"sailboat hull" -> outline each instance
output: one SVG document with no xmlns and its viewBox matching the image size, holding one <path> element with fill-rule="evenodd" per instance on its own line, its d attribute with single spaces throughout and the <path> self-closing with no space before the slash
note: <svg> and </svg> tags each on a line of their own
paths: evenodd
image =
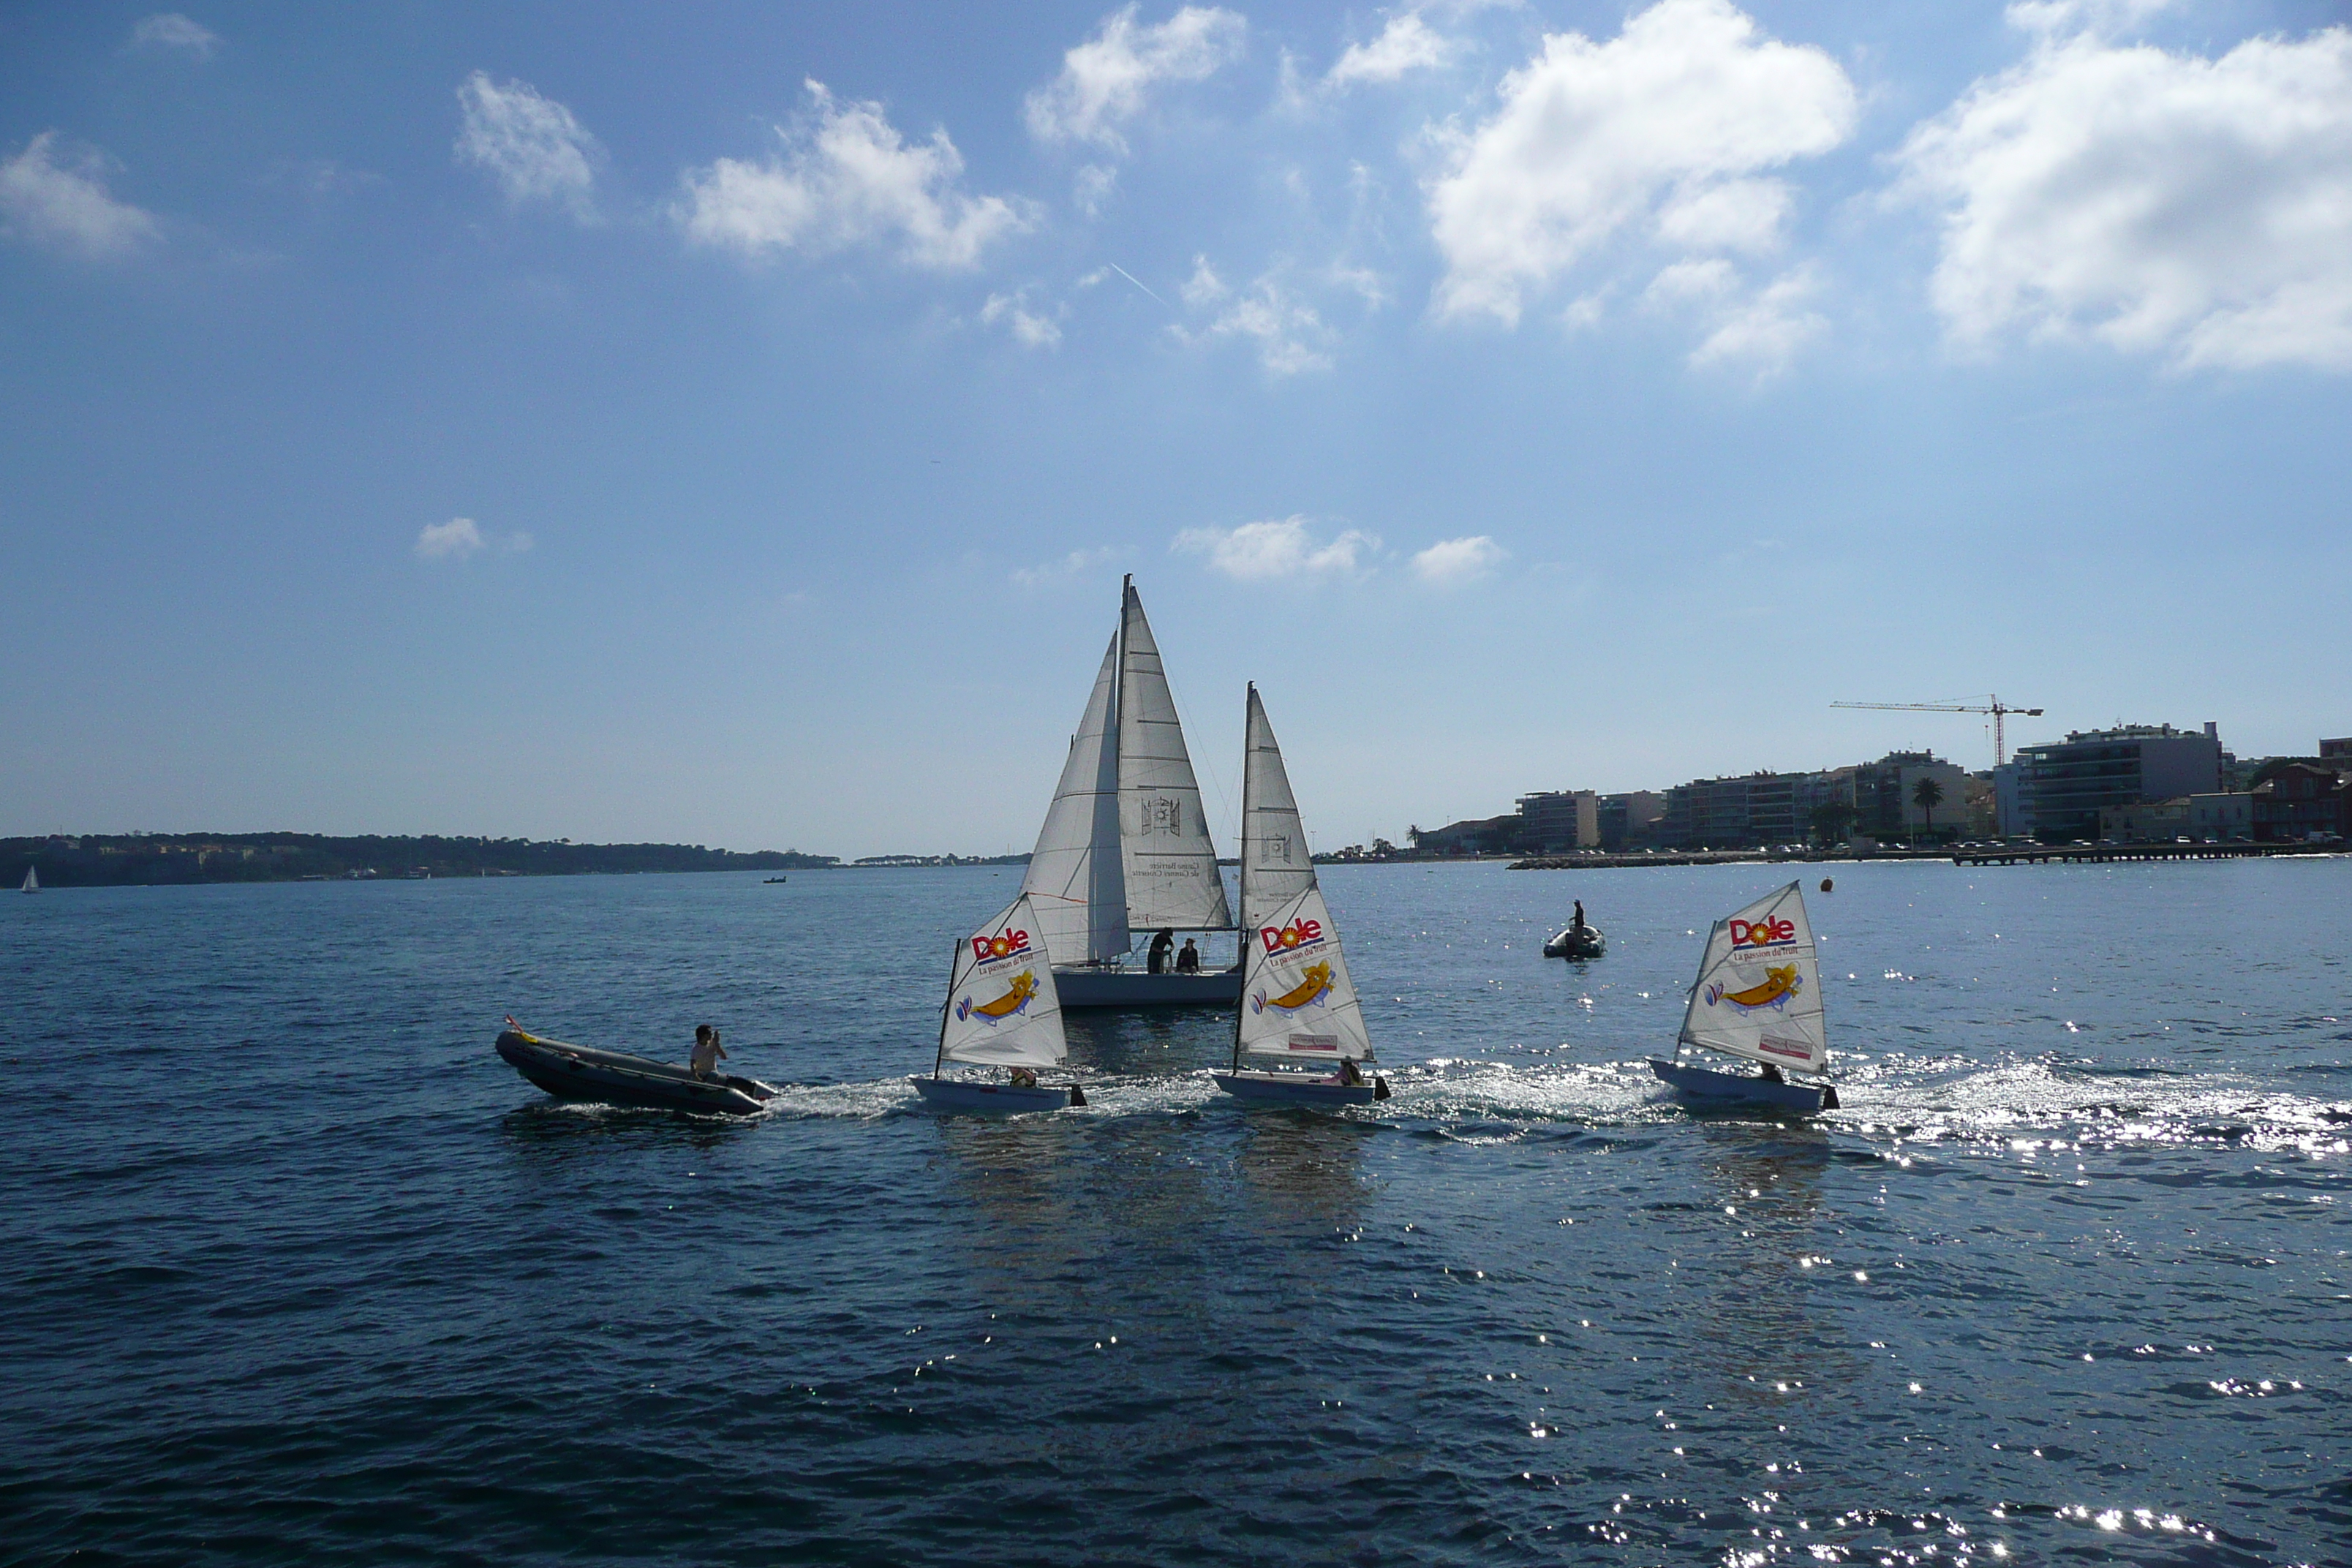
<svg viewBox="0 0 2352 1568">
<path fill-rule="evenodd" d="M 1374 1103 L 1377 1089 L 1370 1081 L 1358 1086 L 1336 1083 L 1294 1072 L 1258 1072 L 1244 1071 L 1212 1074 L 1220 1089 L 1246 1102 L 1328 1108 Z"/>
<path fill-rule="evenodd" d="M 910 1079 L 927 1107 L 935 1110 L 1003 1114 L 1019 1112 L 1055 1110 L 1073 1104 L 1071 1090 L 1064 1087 L 1021 1088 L 1003 1084 L 984 1084 L 941 1078 L 919 1077 Z"/>
<path fill-rule="evenodd" d="M 1055 990 L 1063 1009 L 1089 1008 L 1234 1007 L 1241 996 L 1241 973 L 1236 970 L 1189 973 L 1163 973 L 1159 974 L 1111 970 L 1055 970 Z"/>
<path fill-rule="evenodd" d="M 1833 1088 L 1776 1082 L 1750 1075 L 1724 1073 L 1652 1058 L 1649 1064 L 1655 1077 L 1688 1099 L 1715 1103 L 1742 1102 L 1760 1104 L 1809 1115 L 1837 1105 Z"/>
</svg>

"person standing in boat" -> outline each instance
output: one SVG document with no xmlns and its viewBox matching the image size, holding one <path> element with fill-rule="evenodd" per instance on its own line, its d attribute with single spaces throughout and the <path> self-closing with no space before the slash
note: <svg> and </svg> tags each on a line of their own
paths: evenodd
<svg viewBox="0 0 2352 1568">
<path fill-rule="evenodd" d="M 1169 966 L 1170 952 L 1174 945 L 1173 930 L 1162 928 L 1153 938 L 1149 949 L 1147 960 L 1148 973 L 1154 974 L 1165 973 Z"/>
<path fill-rule="evenodd" d="M 1571 926 L 1572 930 L 1580 933 L 1588 929 L 1585 914 L 1580 900 L 1575 900 Z"/>
<path fill-rule="evenodd" d="M 1200 970 L 1200 954 L 1193 939 L 1188 937 L 1176 955 L 1175 971 L 1179 973 L 1198 973 Z"/>
<path fill-rule="evenodd" d="M 707 1079 L 713 1076 L 718 1062 L 727 1056 L 720 1044 L 719 1031 L 708 1024 L 697 1026 L 695 1045 L 690 1058 L 690 1069 L 697 1079 Z"/>
</svg>

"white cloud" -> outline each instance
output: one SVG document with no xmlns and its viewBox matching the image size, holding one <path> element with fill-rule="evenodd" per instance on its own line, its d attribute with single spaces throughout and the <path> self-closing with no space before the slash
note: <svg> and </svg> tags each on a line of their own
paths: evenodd
<svg viewBox="0 0 2352 1568">
<path fill-rule="evenodd" d="M 1326 86 L 1339 89 L 1357 83 L 1384 84 L 1395 82 L 1410 71 L 1444 66 L 1454 56 L 1456 44 L 1428 28 L 1418 12 L 1409 11 L 1391 16 L 1380 35 L 1369 42 L 1351 45 L 1343 52 L 1326 76 Z"/>
<path fill-rule="evenodd" d="M 132 47 L 155 47 L 184 49 L 199 60 L 208 59 L 222 43 L 217 35 L 184 15 L 175 13 L 150 15 L 136 25 L 131 41 Z"/>
<path fill-rule="evenodd" d="M 456 517 L 445 523 L 424 525 L 415 542 L 414 551 L 418 559 L 428 561 L 454 560 L 462 561 L 489 549 L 512 555 L 531 550 L 535 540 L 529 532 L 519 531 L 502 535 L 484 532 L 471 518 Z"/>
<path fill-rule="evenodd" d="M 1060 558 L 1037 566 L 1014 569 L 1009 575 L 1012 583 L 1024 587 L 1035 587 L 1075 578 L 1117 558 L 1117 551 L 1108 546 L 1076 550 Z"/>
<path fill-rule="evenodd" d="M 1028 308 L 1028 291 L 1025 288 L 1012 294 L 991 294 L 980 313 L 984 324 L 1005 323 L 1014 339 L 1029 348 L 1056 348 L 1062 340 L 1062 331 L 1055 317 L 1033 311 Z"/>
<path fill-rule="evenodd" d="M 1600 45 L 1578 34 L 1548 35 L 1538 56 L 1503 79 L 1500 107 L 1486 122 L 1452 139 L 1446 170 L 1428 192 L 1433 236 L 1448 265 L 1433 302 L 1441 316 L 1487 315 L 1516 324 L 1527 291 L 1542 288 L 1615 236 L 1643 231 L 1676 248 L 1763 250 L 1779 242 L 1790 198 L 1777 182 L 1754 179 L 1758 172 L 1832 149 L 1849 137 L 1858 114 L 1854 89 L 1841 68 L 1822 49 L 1762 37 L 1752 19 L 1725 0 L 1664 0 L 1628 20 L 1617 39 Z"/>
<path fill-rule="evenodd" d="M 1509 552 L 1486 534 L 1441 541 L 1412 556 L 1412 569 L 1424 584 L 1438 587 L 1455 587 L 1488 576 L 1507 556 Z"/>
<path fill-rule="evenodd" d="M 1079 170 L 1074 179 L 1073 198 L 1077 207 L 1088 217 L 1097 216 L 1116 189 L 1117 168 L 1089 163 Z"/>
<path fill-rule="evenodd" d="M 546 201 L 563 205 L 583 221 L 593 217 L 592 195 L 595 167 L 604 158 L 602 147 L 563 104 L 543 97 L 529 84 L 517 79 L 497 84 L 484 72 L 477 69 L 457 88 L 463 122 L 454 148 L 458 159 L 486 170 L 510 202 Z"/>
<path fill-rule="evenodd" d="M 1327 542 L 1317 542 L 1304 516 L 1294 517 L 1254 522 L 1228 530 L 1212 527 L 1183 530 L 1171 544 L 1173 551 L 1206 555 L 1210 567 L 1238 581 L 1254 582 L 1361 576 L 1369 569 L 1363 559 L 1380 551 L 1378 537 L 1350 528 Z"/>
<path fill-rule="evenodd" d="M 1717 313 L 1713 332 L 1690 355 L 1695 366 L 1742 364 L 1753 368 L 1759 377 L 1769 377 L 1785 367 L 1802 345 L 1828 330 L 1827 319 L 1805 305 L 1818 290 L 1818 279 L 1810 268 L 1799 268 Z"/>
<path fill-rule="evenodd" d="M 444 523 L 424 525 L 414 545 L 415 554 L 423 560 L 466 559 L 486 549 L 486 542 L 475 521 L 457 516 Z"/>
<path fill-rule="evenodd" d="M 1001 196 L 972 196 L 958 189 L 964 162 L 942 128 L 924 142 L 908 143 L 877 101 L 837 101 L 824 85 L 809 79 L 814 121 L 799 129 L 777 129 L 784 146 L 781 155 L 762 163 L 720 158 L 707 169 L 688 172 L 678 218 L 690 240 L 754 257 L 789 250 L 817 256 L 866 245 L 895 242 L 907 263 L 931 268 L 969 268 L 990 244 L 1030 226 L 1028 205 Z"/>
<path fill-rule="evenodd" d="M 1107 16 L 1095 37 L 1066 52 L 1061 75 L 1027 96 L 1024 109 L 1030 132 L 1042 142 L 1094 143 L 1123 153 L 1128 148 L 1117 127 L 1142 112 L 1150 89 L 1158 83 L 1200 81 L 1239 57 L 1247 26 L 1244 16 L 1220 7 L 1183 6 L 1164 23 L 1138 27 L 1134 4 Z"/>
<path fill-rule="evenodd" d="M 2176 364 L 2242 367 L 2287 363 L 2352 371 L 2352 32 L 2339 26 L 2302 38 L 2253 37 L 2215 60 L 2084 36 L 2041 43 L 2021 65 L 1977 83 L 1943 114 L 1916 127 L 1898 154 L 1901 192 L 1945 208 L 1940 256 L 1929 293 L 1955 344 L 1980 349 L 2011 330 L 2042 339 L 2088 334 L 2122 350 L 2168 353 Z"/>
<path fill-rule="evenodd" d="M 1181 288 L 1180 294 L 1186 303 L 1197 307 L 1204 307 L 1224 297 L 1228 290 L 1204 255 L 1196 255 L 1194 272 Z"/>
<path fill-rule="evenodd" d="M 95 149 L 82 148 L 69 153 L 67 163 L 58 161 L 58 133 L 50 130 L 34 137 L 18 155 L 0 163 L 0 233 L 85 258 L 101 259 L 120 257 L 159 237 L 157 220 L 141 208 L 115 199 L 107 190 L 106 178 L 111 161 Z"/>
<path fill-rule="evenodd" d="M 1219 277 L 1205 256 L 1198 256 L 1192 276 L 1181 287 L 1181 298 L 1196 310 L 1214 310 L 1217 313 L 1197 331 L 1173 325 L 1169 330 L 1181 342 L 1194 343 L 1218 338 L 1238 338 L 1255 344 L 1264 367 L 1272 374 L 1286 375 L 1329 368 L 1331 362 L 1326 351 L 1333 336 L 1316 310 L 1297 297 L 1270 270 L 1237 294 Z"/>
</svg>

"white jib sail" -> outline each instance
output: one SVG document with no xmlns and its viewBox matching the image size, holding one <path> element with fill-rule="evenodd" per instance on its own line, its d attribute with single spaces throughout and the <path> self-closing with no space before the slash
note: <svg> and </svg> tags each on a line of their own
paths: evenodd
<svg viewBox="0 0 2352 1568">
<path fill-rule="evenodd" d="M 1255 929 L 1278 909 L 1318 884 L 1302 823 L 1281 752 L 1254 684 L 1247 692 L 1244 798 L 1246 804 L 1241 847 L 1244 872 L 1241 879 L 1244 929 Z"/>
<path fill-rule="evenodd" d="M 946 1059 L 971 1063 L 1041 1067 L 1060 1064 L 1067 1051 L 1050 962 L 1030 900 L 1025 894 L 959 945 L 948 997 L 940 1055 Z"/>
<path fill-rule="evenodd" d="M 1120 842 L 1117 715 L 1118 640 L 1115 637 L 1098 674 L 1024 876 L 1023 892 L 1034 901 L 1037 929 L 1054 963 L 1073 965 L 1122 956 L 1131 946 Z"/>
<path fill-rule="evenodd" d="M 1240 1017 L 1240 1044 L 1248 1052 L 1301 1061 L 1370 1060 L 1372 1048 L 1329 913 L 1318 889 L 1309 887 L 1245 932 L 1244 988 Z"/>
<path fill-rule="evenodd" d="M 1826 1069 L 1827 1053 L 1821 982 L 1813 938 L 1798 882 L 1792 882 L 1717 922 L 1712 930 L 1680 1036 L 1680 1042 L 1746 1058 L 1817 1072 Z"/>
<path fill-rule="evenodd" d="M 1133 930 L 1226 928 L 1234 923 L 1190 758 L 1159 650 L 1132 584 L 1123 594 L 1125 666 L 1119 697 L 1118 774 L 1128 923 Z"/>
</svg>

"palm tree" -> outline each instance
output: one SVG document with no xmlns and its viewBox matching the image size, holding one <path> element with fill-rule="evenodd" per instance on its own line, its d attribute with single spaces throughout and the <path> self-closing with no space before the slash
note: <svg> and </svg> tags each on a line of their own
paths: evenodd
<svg viewBox="0 0 2352 1568">
<path fill-rule="evenodd" d="M 1939 782 L 1931 776 L 1922 776 L 1916 782 L 1912 794 L 1913 803 L 1922 810 L 1927 826 L 1932 837 L 1932 814 L 1934 809 L 1943 800 L 1943 790 Z M 1915 832 L 1913 843 L 1916 847 L 1916 836 Z"/>
<path fill-rule="evenodd" d="M 1813 807 L 1809 819 L 1822 849 L 1829 849 L 1853 826 L 1859 815 L 1854 806 L 1846 802 L 1832 801 Z"/>
</svg>

